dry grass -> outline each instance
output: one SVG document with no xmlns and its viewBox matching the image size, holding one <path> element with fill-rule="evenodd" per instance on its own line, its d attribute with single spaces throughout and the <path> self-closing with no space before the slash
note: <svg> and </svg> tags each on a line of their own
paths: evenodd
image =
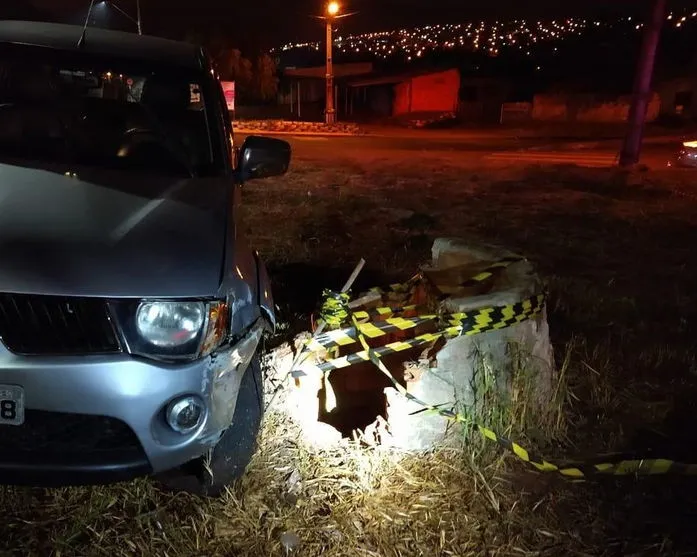
<svg viewBox="0 0 697 557">
<path fill-rule="evenodd" d="M 447 234 L 503 242 L 534 259 L 551 281 L 550 322 L 559 362 L 565 361 L 569 394 L 558 429 L 568 426 L 568 441 L 561 445 L 548 434 L 546 451 L 551 457 L 592 455 L 599 451 L 655 449 L 661 456 L 697 460 L 693 433 L 696 359 L 694 351 L 697 263 L 690 255 L 696 240 L 697 208 L 692 174 L 674 173 L 626 174 L 610 170 L 476 168 L 443 155 L 415 155 L 406 161 L 385 153 L 359 159 L 298 160 L 287 179 L 246 187 L 244 220 L 253 244 L 267 257 L 276 285 L 277 300 L 290 327 L 303 322 L 324 287 L 338 288 L 360 256 L 369 261 L 357 287 L 409 275 L 429 254 L 432 239 Z M 349 443 L 321 453 L 304 446 L 294 425 L 271 411 L 262 434 L 261 447 L 242 483 L 222 501 L 205 501 L 160 493 L 148 480 L 95 489 L 36 490 L 6 489 L 0 492 L 0 554 L 69 555 L 267 556 L 290 554 L 308 556 L 623 555 L 690 554 L 697 545 L 693 522 L 697 489 L 689 479 L 631 480 L 575 485 L 525 472 L 518 464 L 494 451 L 473 457 L 469 450 L 444 449 L 428 456 L 399 455 L 384 449 L 365 449 Z"/>
</svg>

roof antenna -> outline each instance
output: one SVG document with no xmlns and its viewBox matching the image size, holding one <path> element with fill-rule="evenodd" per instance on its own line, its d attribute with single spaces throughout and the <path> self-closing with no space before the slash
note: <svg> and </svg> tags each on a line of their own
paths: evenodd
<svg viewBox="0 0 697 557">
<path fill-rule="evenodd" d="M 95 0 L 90 0 L 90 3 L 85 21 L 83 27 L 81 35 L 77 43 L 77 48 L 82 48 L 84 45 L 87 27 L 88 27 L 90 15 L 94 5 Z"/>
</svg>

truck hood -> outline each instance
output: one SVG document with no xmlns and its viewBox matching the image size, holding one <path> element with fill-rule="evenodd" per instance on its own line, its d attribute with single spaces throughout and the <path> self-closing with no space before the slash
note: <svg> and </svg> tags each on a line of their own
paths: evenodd
<svg viewBox="0 0 697 557">
<path fill-rule="evenodd" d="M 119 171 L 77 167 L 68 175 L 49 170 L 0 163 L 0 292 L 109 297 L 212 297 L 218 292 L 225 246 L 228 205 L 231 201 L 230 182 L 223 179 L 186 179 L 157 176 L 136 175 Z"/>
</svg>

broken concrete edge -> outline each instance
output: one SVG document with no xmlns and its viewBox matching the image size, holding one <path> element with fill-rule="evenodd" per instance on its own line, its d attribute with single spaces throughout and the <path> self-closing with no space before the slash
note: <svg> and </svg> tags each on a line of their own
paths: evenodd
<svg viewBox="0 0 697 557">
<path fill-rule="evenodd" d="M 435 267 L 446 270 L 455 264 L 453 257 L 461 262 L 469 260 L 485 263 L 493 263 L 504 258 L 515 258 L 519 259 L 504 270 L 502 275 L 506 288 L 501 291 L 477 295 L 468 294 L 466 299 L 454 294 L 442 303 L 442 308 L 453 313 L 470 311 L 483 307 L 513 304 L 545 291 L 545 284 L 535 270 L 533 263 L 524 256 L 498 244 L 477 242 L 476 246 L 469 245 L 460 238 L 441 237 L 435 239 L 431 249 L 432 257 L 431 263 L 422 266 L 421 270 L 427 272 Z"/>
</svg>

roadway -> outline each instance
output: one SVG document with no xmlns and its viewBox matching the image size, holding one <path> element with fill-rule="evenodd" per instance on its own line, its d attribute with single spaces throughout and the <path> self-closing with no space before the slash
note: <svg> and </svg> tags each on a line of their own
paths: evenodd
<svg viewBox="0 0 697 557">
<path fill-rule="evenodd" d="M 423 158 L 432 155 L 440 160 L 451 158 L 461 163 L 491 164 L 554 165 L 570 164 L 587 167 L 607 167 L 615 165 L 621 142 L 616 140 L 585 141 L 572 143 L 540 138 L 523 138 L 511 136 L 473 133 L 449 134 L 434 134 L 419 131 L 412 133 L 385 135 L 374 134 L 352 137 L 342 137 L 302 135 L 277 135 L 291 144 L 294 156 L 299 159 L 320 160 L 335 158 L 360 158 L 366 156 L 384 158 Z M 660 141 L 649 141 L 643 146 L 641 163 L 651 168 L 665 168 L 678 143 L 678 139 L 666 140 Z M 241 133 L 235 135 L 237 144 L 241 145 L 245 135 Z"/>
</svg>

